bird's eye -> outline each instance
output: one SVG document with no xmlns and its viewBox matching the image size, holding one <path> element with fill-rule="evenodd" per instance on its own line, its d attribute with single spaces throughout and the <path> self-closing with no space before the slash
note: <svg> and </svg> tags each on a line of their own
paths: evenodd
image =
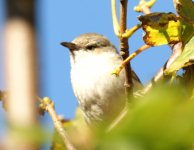
<svg viewBox="0 0 194 150">
<path fill-rule="evenodd" d="M 85 49 L 92 50 L 98 46 L 94 45 L 89 45 L 85 47 L 87 48 Z"/>
</svg>

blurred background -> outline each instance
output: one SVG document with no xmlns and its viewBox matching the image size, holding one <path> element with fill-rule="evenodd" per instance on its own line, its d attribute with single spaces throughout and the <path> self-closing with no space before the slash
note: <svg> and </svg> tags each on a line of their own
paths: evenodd
<svg viewBox="0 0 194 150">
<path fill-rule="evenodd" d="M 57 113 L 62 115 L 66 118 L 73 118 L 75 109 L 77 105 L 75 97 L 72 90 L 70 79 L 70 69 L 69 54 L 68 50 L 61 46 L 59 42 L 72 40 L 78 35 L 89 32 L 94 32 L 102 34 L 112 41 L 117 48 L 119 43 L 117 38 L 114 34 L 112 25 L 111 10 L 111 1 L 105 0 L 97 1 L 85 0 L 80 1 L 66 0 L 67 1 L 61 0 L 56 1 L 50 0 L 40 0 L 36 2 L 36 13 L 37 39 L 38 75 L 39 82 L 38 84 L 40 97 L 48 96 L 55 102 L 55 106 Z M 146 84 L 167 60 L 171 52 L 170 48 L 167 46 L 161 46 L 152 48 L 136 57 L 131 63 L 133 68 L 141 80 L 143 84 Z M 5 0 L 0 0 L 0 41 L 0 89 L 5 90 L 4 60 L 3 38 L 5 15 Z M 173 1 L 165 0 L 158 0 L 151 10 L 153 12 L 175 12 L 173 5 Z M 138 23 L 137 16 L 143 15 L 140 13 L 133 12 L 133 7 L 139 3 L 139 0 L 128 1 L 128 29 Z M 145 43 L 142 41 L 143 31 L 139 30 L 129 39 L 130 53 L 136 50 Z M 53 126 L 50 118 L 47 114 L 43 122 L 47 122 L 47 125 L 51 127 Z M 0 123 L 3 126 L 4 119 L 2 117 Z M 0 109 L 1 116 L 3 115 L 4 111 Z"/>
</svg>

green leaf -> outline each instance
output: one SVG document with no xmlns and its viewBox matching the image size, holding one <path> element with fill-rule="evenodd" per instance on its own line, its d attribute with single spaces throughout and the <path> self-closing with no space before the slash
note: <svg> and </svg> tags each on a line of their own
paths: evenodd
<svg viewBox="0 0 194 150">
<path fill-rule="evenodd" d="M 183 42 L 183 46 L 184 45 L 191 39 L 194 34 L 194 26 L 193 25 L 182 20 L 179 22 L 181 22 L 182 30 L 181 37 L 181 41 Z"/>
<path fill-rule="evenodd" d="M 193 36 L 185 46 L 181 55 L 178 57 L 177 58 L 169 67 L 169 68 L 165 70 L 165 74 L 170 74 L 174 72 L 179 70 L 180 68 L 188 66 L 192 64 L 194 64 L 194 34 Z"/>
<path fill-rule="evenodd" d="M 142 25 L 143 29 L 146 33 L 143 38 L 145 43 L 148 45 L 152 46 L 156 46 L 166 44 L 174 44 L 180 41 L 181 39 L 181 25 L 179 20 L 175 14 L 171 13 L 152 13 L 144 16 L 140 16 L 139 19 L 142 23 Z"/>
<path fill-rule="evenodd" d="M 170 89 L 166 86 L 163 87 L 155 88 L 146 95 L 139 100 L 135 101 L 132 106 L 129 112 L 123 121 L 113 131 L 108 134 L 103 135 L 99 135 L 99 141 L 98 148 L 94 150 L 190 150 L 193 144 L 194 138 L 194 101 L 187 99 L 186 92 L 184 92 L 176 86 Z"/>
<path fill-rule="evenodd" d="M 187 22 L 194 23 L 194 2 L 191 0 L 174 0 L 175 7 L 178 14 Z"/>
</svg>

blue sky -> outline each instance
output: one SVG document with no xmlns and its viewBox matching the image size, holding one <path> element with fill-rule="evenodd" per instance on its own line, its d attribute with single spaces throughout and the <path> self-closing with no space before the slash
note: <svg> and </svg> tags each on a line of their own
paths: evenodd
<svg viewBox="0 0 194 150">
<path fill-rule="evenodd" d="M 61 46 L 59 42 L 66 41 L 70 41 L 82 33 L 93 32 L 99 33 L 104 35 L 115 44 L 118 49 L 119 42 L 117 38 L 114 34 L 112 24 L 110 0 L 84 0 L 80 1 L 68 0 L 59 0 L 55 1 L 51 0 L 37 0 L 37 16 L 38 22 L 37 37 L 38 47 L 39 69 L 39 76 L 40 96 L 47 96 L 54 100 L 56 109 L 58 114 L 62 114 L 68 118 L 72 118 L 74 114 L 74 111 L 77 105 L 76 99 L 71 88 L 70 75 L 70 66 L 68 50 Z M 152 48 L 136 57 L 132 62 L 132 66 L 135 71 L 143 83 L 147 83 L 168 58 L 171 52 L 168 46 L 161 46 Z M 143 15 L 133 11 L 133 7 L 138 4 L 139 0 L 129 0 L 128 6 L 128 28 L 138 23 L 137 16 Z M 158 0 L 152 9 L 153 12 L 174 12 L 173 1 L 165 0 Z M 143 31 L 139 30 L 133 37 L 129 39 L 130 52 L 132 52 L 145 44 L 142 40 Z M 4 6 L 1 3 L 5 0 L 0 0 L 0 7 Z M 4 77 L 0 75 L 0 82 Z M 0 20 L 2 18 L 0 14 Z M 1 7 L 0 11 L 2 11 Z"/>
</svg>

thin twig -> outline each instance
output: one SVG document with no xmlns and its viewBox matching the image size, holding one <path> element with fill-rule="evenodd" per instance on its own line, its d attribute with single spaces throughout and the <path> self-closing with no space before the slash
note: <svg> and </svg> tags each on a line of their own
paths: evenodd
<svg viewBox="0 0 194 150">
<path fill-rule="evenodd" d="M 125 66 L 125 91 L 128 96 L 128 100 L 129 102 L 129 95 L 130 97 L 133 93 L 133 89 L 132 76 L 131 66 L 129 60 L 126 60 L 127 58 L 131 56 L 132 57 L 128 59 L 130 59 L 134 58 L 137 54 L 138 53 L 140 53 L 141 49 L 140 51 L 136 51 L 136 55 L 134 52 L 133 54 L 129 56 L 129 52 L 128 47 L 129 49 L 128 42 L 128 38 L 137 30 L 142 26 L 139 24 L 128 30 L 126 30 L 127 26 L 126 28 L 127 20 L 126 21 L 127 16 L 127 0 L 120 0 L 120 33 L 118 33 L 122 36 L 119 36 L 120 40 L 120 53 L 124 61 L 125 60 L 127 61 L 123 62 L 125 63 L 120 65 L 123 66 L 118 68 L 123 69 Z M 128 111 L 128 103 L 127 103 L 125 107 L 121 112 L 117 118 L 111 123 L 107 130 L 107 132 L 109 132 L 116 126 L 117 126 L 126 115 Z M 112 0 L 112 2 L 114 2 L 114 10 L 112 8 L 112 11 L 114 11 L 113 16 L 114 18 L 116 15 L 115 0 Z M 117 73 L 113 73 L 113 74 L 117 74 Z M 114 19 L 117 20 L 117 18 Z M 118 75 L 119 73 L 120 72 L 119 70 Z M 114 20 L 113 23 L 114 25 Z"/>
<path fill-rule="evenodd" d="M 141 24 L 137 24 L 137 25 L 131 28 L 132 29 L 128 29 L 125 31 L 126 32 L 121 35 L 123 38 L 128 38 L 132 36 L 133 34 L 134 33 L 139 29 L 141 28 Z"/>
<path fill-rule="evenodd" d="M 143 45 L 143 46 L 134 52 L 124 60 L 120 66 L 114 70 L 113 70 L 112 74 L 117 75 L 115 76 L 119 76 L 120 73 L 123 68 L 136 56 L 140 53 L 144 51 L 149 48 L 151 47 L 148 45 Z"/>
<path fill-rule="evenodd" d="M 147 14 L 151 13 L 150 9 L 154 4 L 156 1 L 157 0 L 144 1 L 146 0 L 140 0 L 139 6 L 138 4 L 135 8 L 134 6 L 134 10 L 138 12 L 144 12 L 142 13 Z"/>
<path fill-rule="evenodd" d="M 149 7 L 145 5 L 143 5 L 142 4 L 141 9 L 144 14 L 150 14 L 151 12 Z"/>
<path fill-rule="evenodd" d="M 147 1 L 146 4 L 150 9 L 154 4 L 155 4 L 156 0 L 149 0 L 151 1 Z"/>
<path fill-rule="evenodd" d="M 112 12 L 113 26 L 115 35 L 119 37 L 120 34 L 119 33 L 120 28 L 119 25 L 116 12 L 116 0 L 112 0 L 111 2 Z"/>
<path fill-rule="evenodd" d="M 120 0 L 120 34 L 123 35 L 121 34 L 125 33 L 127 24 L 127 6 L 128 0 Z M 132 73 L 131 68 L 130 61 L 125 67 L 125 89 L 126 93 L 128 96 L 128 97 L 132 95 L 133 91 Z M 126 38 L 120 37 L 120 53 L 124 61 L 129 55 L 129 53 L 128 38 Z"/>
<path fill-rule="evenodd" d="M 127 6 L 128 0 L 120 0 L 120 29 L 119 34 L 122 35 L 125 33 L 126 33 L 126 28 L 127 22 L 126 17 L 127 19 Z M 132 75 L 131 70 L 130 62 L 125 65 L 125 92 L 127 96 L 128 101 L 129 101 L 129 97 L 132 95 L 133 91 Z M 119 36 L 120 40 L 120 54 L 124 60 L 128 57 L 129 53 L 128 47 L 129 49 L 128 42 L 128 37 Z M 127 114 L 128 110 L 128 103 L 127 103 L 124 109 L 115 120 L 110 125 L 107 130 L 107 132 L 110 132 L 123 118 Z M 115 2 L 115 0 L 112 0 L 112 5 L 114 1 L 114 6 L 116 5 Z M 112 11 L 116 14 L 116 8 L 113 10 Z M 112 16 L 115 17 L 116 15 Z"/>
<path fill-rule="evenodd" d="M 62 123 L 61 122 L 58 117 L 54 108 L 54 103 L 47 97 L 46 97 L 42 99 L 38 97 L 38 99 L 41 103 L 41 108 L 47 111 L 51 117 L 53 121 L 55 127 L 57 131 L 61 137 L 63 141 L 66 146 L 67 150 L 76 150 L 76 149 L 70 141 L 67 133 L 63 127 Z"/>
</svg>

